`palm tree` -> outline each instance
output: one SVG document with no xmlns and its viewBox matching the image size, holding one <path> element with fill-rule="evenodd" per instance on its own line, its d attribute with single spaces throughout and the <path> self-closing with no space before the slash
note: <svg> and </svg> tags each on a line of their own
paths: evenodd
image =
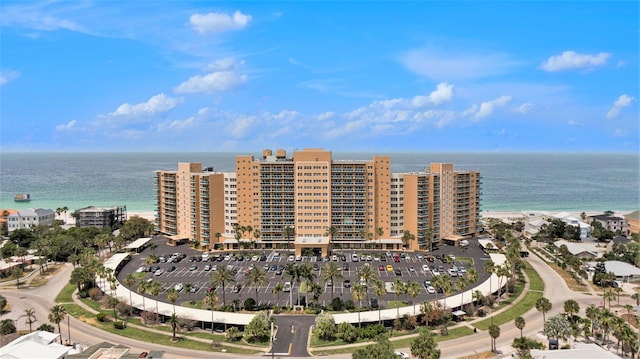
<svg viewBox="0 0 640 359">
<path fill-rule="evenodd" d="M 132 296 L 131 289 L 135 284 L 136 280 L 136 278 L 133 273 L 129 273 L 123 280 L 123 281 L 125 285 L 129 289 L 130 301 L 130 305 L 133 306 L 132 300 Z"/>
<path fill-rule="evenodd" d="M 384 231 L 382 227 L 378 227 L 377 229 L 376 227 L 376 236 L 377 234 L 376 240 L 378 240 L 379 241 L 384 233 Z"/>
<path fill-rule="evenodd" d="M 367 265 L 358 269 L 356 272 L 359 279 L 364 281 L 365 289 L 367 292 L 367 297 L 368 295 L 368 287 L 372 284 L 375 279 L 377 279 L 377 275 L 371 266 Z"/>
<path fill-rule="evenodd" d="M 11 272 L 12 278 L 13 276 L 16 280 L 16 287 L 19 288 L 20 286 L 20 279 L 22 276 L 24 272 L 22 268 L 20 266 L 16 266 Z"/>
<path fill-rule="evenodd" d="M 495 263 L 492 261 L 490 260 L 485 263 L 484 269 L 490 276 L 490 291 L 489 296 L 491 296 L 493 295 L 492 286 L 492 280 L 493 274 L 495 271 Z"/>
<path fill-rule="evenodd" d="M 60 334 L 60 344 L 62 344 L 62 335 L 60 327 L 60 322 L 64 319 L 67 314 L 65 307 L 61 305 L 56 305 L 52 307 L 48 316 L 48 320 L 52 323 L 57 325 L 58 329 L 58 333 Z"/>
<path fill-rule="evenodd" d="M 552 338 L 558 340 L 566 340 L 570 336 L 572 332 L 571 325 L 566 318 L 562 315 L 555 315 L 548 320 L 544 324 L 544 331 L 548 338 Z"/>
<path fill-rule="evenodd" d="M 446 274 L 439 276 L 437 280 L 435 281 L 437 282 L 439 286 L 438 286 L 442 291 L 444 294 L 443 302 L 444 308 L 445 311 L 447 307 L 446 302 L 447 298 L 451 292 L 453 288 L 453 285 L 452 280 L 450 276 Z"/>
<path fill-rule="evenodd" d="M 295 236 L 295 229 L 291 226 L 285 226 L 283 230 L 283 236 L 287 241 L 287 249 L 290 249 L 290 243 L 291 239 Z"/>
<path fill-rule="evenodd" d="M 613 292 L 609 291 L 605 291 L 603 295 L 603 299 L 609 303 L 609 309 L 611 309 L 611 301 L 615 299 L 616 297 L 616 296 Z"/>
<path fill-rule="evenodd" d="M 523 336 L 523 328 L 524 328 L 526 323 L 524 318 L 521 316 L 519 316 L 515 318 L 514 323 L 516 327 L 517 328 L 519 329 L 521 334 L 520 338 L 524 337 Z"/>
<path fill-rule="evenodd" d="M 546 322 L 546 313 L 550 311 L 552 308 L 552 304 L 548 299 L 544 297 L 541 297 L 536 300 L 535 307 L 539 312 L 542 312 L 543 316 L 543 323 Z"/>
<path fill-rule="evenodd" d="M 258 291 L 259 287 L 266 285 L 268 283 L 267 278 L 266 280 L 267 275 L 266 271 L 262 268 L 258 267 L 253 267 L 249 272 L 248 277 L 247 284 L 254 287 L 256 296 L 256 303 L 259 303 L 258 296 Z"/>
<path fill-rule="evenodd" d="M 411 232 L 405 229 L 401 238 L 404 247 L 408 249 L 409 245 L 410 242 L 414 240 L 415 240 L 415 235 L 411 234 Z"/>
<path fill-rule="evenodd" d="M 299 273 L 298 280 L 298 303 L 300 303 L 300 284 L 301 280 L 305 280 L 307 284 L 307 291 L 308 293 L 310 287 L 309 284 L 313 282 L 316 278 L 315 273 L 314 275 L 313 269 L 309 264 L 305 263 L 304 263 L 299 266 L 298 267 L 298 275 Z"/>
<path fill-rule="evenodd" d="M 415 299 L 420 293 L 422 291 L 422 287 L 417 282 L 413 281 L 410 281 L 406 283 L 406 293 L 410 296 L 412 297 L 412 301 L 414 312 L 414 317 L 416 316 L 416 312 Z"/>
<path fill-rule="evenodd" d="M 464 288 L 465 290 L 468 284 L 466 277 L 462 276 L 464 277 L 459 277 L 457 282 L 456 285 L 457 289 L 460 290 L 461 301 L 460 310 L 462 310 L 463 306 L 463 299 Z"/>
<path fill-rule="evenodd" d="M 475 290 L 472 295 L 474 300 L 476 304 L 474 310 L 477 310 L 478 305 L 482 303 L 484 299 L 484 296 L 480 290 Z"/>
<path fill-rule="evenodd" d="M 144 294 L 147 293 L 150 287 L 149 283 L 145 281 L 141 281 L 138 285 L 136 290 L 138 294 L 139 294 L 142 296 L 143 304 L 143 311 L 146 310 L 145 303 L 145 299 Z"/>
<path fill-rule="evenodd" d="M 377 296 L 379 304 L 378 306 L 379 318 L 379 323 L 381 323 L 381 307 L 380 302 L 381 302 L 380 298 L 386 293 L 386 289 L 384 284 L 381 279 L 380 281 L 379 279 L 373 282 L 373 286 L 372 286 L 374 294 Z"/>
<path fill-rule="evenodd" d="M 290 305 L 293 306 L 293 301 L 292 297 L 293 293 L 293 286 L 295 283 L 300 281 L 300 272 L 299 268 L 296 264 L 292 263 L 288 263 L 285 265 L 284 272 L 284 276 L 290 278 L 291 283 L 292 287 L 289 292 Z"/>
<path fill-rule="evenodd" d="M 627 322 L 630 323 L 630 319 L 631 315 L 634 311 L 634 307 L 633 306 L 629 304 L 625 304 L 624 307 L 627 312 Z"/>
<path fill-rule="evenodd" d="M 586 315 L 586 316 L 591 322 L 592 323 L 596 323 L 596 319 L 598 318 L 600 313 L 600 309 L 594 305 L 592 304 L 585 309 Z M 594 334 L 594 325 L 592 325 L 591 328 L 591 335 L 593 338 Z"/>
<path fill-rule="evenodd" d="M 479 274 L 475 269 L 469 269 L 465 275 L 466 280 L 467 278 L 468 283 L 472 284 L 476 282 L 478 280 Z"/>
<path fill-rule="evenodd" d="M 363 308 L 362 303 L 362 298 L 363 300 L 366 294 L 364 286 L 358 284 L 353 287 L 352 292 L 353 299 L 356 301 L 359 301 L 360 305 L 360 309 L 362 309 Z M 360 314 L 361 310 L 358 310 L 358 317 L 359 327 L 361 327 L 361 325 Z"/>
<path fill-rule="evenodd" d="M 24 310 L 24 313 L 26 313 L 22 316 L 26 317 L 25 323 L 29 325 L 29 331 L 31 334 L 32 330 L 32 324 L 36 322 L 37 320 L 35 313 L 35 310 L 32 308 L 28 308 Z"/>
<path fill-rule="evenodd" d="M 175 304 L 178 299 L 179 299 L 180 293 L 176 288 L 170 288 L 166 293 L 167 299 L 172 303 L 173 307 L 173 313 L 175 316 Z"/>
<path fill-rule="evenodd" d="M 399 296 L 404 294 L 405 292 L 405 283 L 401 280 L 396 278 L 392 284 L 392 290 L 394 291 L 396 298 L 397 315 L 397 319 L 399 319 L 399 309 L 400 305 L 399 300 Z"/>
<path fill-rule="evenodd" d="M 640 306 L 640 293 L 633 293 L 635 294 L 631 295 L 631 299 L 634 299 L 636 302 L 637 307 L 639 304 Z"/>
<path fill-rule="evenodd" d="M 203 299 L 203 303 L 209 307 L 211 311 L 211 327 L 212 333 L 214 330 L 214 311 L 215 305 L 219 299 L 219 298 L 215 290 L 209 290 Z"/>
<path fill-rule="evenodd" d="M 499 326 L 495 324 L 491 324 L 488 328 L 489 334 L 491 338 L 491 348 L 492 352 L 495 352 L 496 348 L 496 343 L 495 345 L 496 340 L 500 335 L 500 328 Z"/>
<path fill-rule="evenodd" d="M 169 321 L 169 323 L 172 329 L 172 333 L 173 333 L 172 337 L 172 341 L 175 342 L 176 340 L 176 331 L 178 327 L 180 324 L 180 320 L 178 316 L 174 313 L 170 316 Z"/>
<path fill-rule="evenodd" d="M 331 298 L 333 302 L 334 296 L 334 292 L 335 284 L 337 280 L 343 280 L 344 277 L 341 273 L 340 269 L 336 263 L 337 262 L 329 262 L 323 266 L 321 280 L 325 283 L 329 281 L 333 284 L 331 287 Z"/>
<path fill-rule="evenodd" d="M 276 297 L 277 298 L 277 302 L 276 305 L 279 305 L 279 295 L 284 292 L 284 286 L 283 284 L 279 282 L 273 287 L 272 292 Z"/>
<path fill-rule="evenodd" d="M 230 269 L 227 265 L 223 265 L 218 268 L 218 270 L 213 272 L 210 279 L 212 287 L 216 287 L 221 286 L 222 292 L 223 304 L 226 308 L 225 285 L 229 283 L 235 283 L 235 277 L 238 272 L 234 269 Z"/>
<path fill-rule="evenodd" d="M 571 322 L 574 322 L 574 315 L 578 313 L 579 313 L 580 309 L 578 302 L 572 299 L 568 299 L 570 300 L 565 301 L 563 307 L 564 311 L 570 319 Z"/>
<path fill-rule="evenodd" d="M 248 232 L 250 241 L 252 241 L 252 247 L 253 249 L 253 244 L 252 235 L 251 235 L 253 231 L 253 227 L 250 225 L 248 225 L 243 227 L 244 229 L 244 231 Z"/>
<path fill-rule="evenodd" d="M 253 233 L 253 236 L 255 240 L 254 243 L 254 247 L 255 249 L 255 245 L 259 240 L 261 236 L 261 231 L 259 229 L 255 229 Z"/>
<path fill-rule="evenodd" d="M 157 297 L 162 291 L 163 289 L 161 283 L 157 281 L 152 281 L 149 285 L 147 289 L 147 293 L 148 293 L 152 296 Z M 159 312 L 159 301 L 157 298 L 155 299 L 156 305 L 156 315 L 158 320 L 160 319 Z"/>
<path fill-rule="evenodd" d="M 329 250 L 330 254 L 332 250 L 332 245 L 334 237 L 335 236 L 338 234 L 338 228 L 332 225 L 326 228 L 325 235 L 329 237 Z"/>
</svg>

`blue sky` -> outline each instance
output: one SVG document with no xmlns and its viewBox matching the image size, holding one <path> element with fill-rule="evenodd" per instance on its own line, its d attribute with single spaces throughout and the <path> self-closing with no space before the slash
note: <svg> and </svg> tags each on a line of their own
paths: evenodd
<svg viewBox="0 0 640 359">
<path fill-rule="evenodd" d="M 455 2 L 302 2 L 2 1 L 0 8 L 1 25 L 0 92 L 0 151 L 252 151 L 270 148 L 322 147 L 338 151 L 489 151 L 639 152 L 639 40 L 638 1 L 596 2 Z"/>
</svg>

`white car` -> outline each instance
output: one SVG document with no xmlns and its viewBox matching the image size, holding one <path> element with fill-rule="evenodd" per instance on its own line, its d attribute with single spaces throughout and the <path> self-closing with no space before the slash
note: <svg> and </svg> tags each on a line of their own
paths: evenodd
<svg viewBox="0 0 640 359">
<path fill-rule="evenodd" d="M 424 264 L 423 266 L 422 264 L 422 270 L 425 272 L 429 272 L 430 270 L 428 265 Z"/>
<path fill-rule="evenodd" d="M 400 358 L 403 359 L 408 359 L 410 358 L 408 354 L 404 352 L 395 351 L 394 354 Z"/>
<path fill-rule="evenodd" d="M 291 283 L 289 282 L 285 282 L 284 284 L 283 291 L 286 292 L 290 292 L 291 290 Z"/>
<path fill-rule="evenodd" d="M 177 283 L 174 287 L 175 290 L 179 292 L 183 290 L 184 286 L 182 283 Z"/>
<path fill-rule="evenodd" d="M 288 261 L 293 261 L 295 260 L 295 256 L 294 255 L 290 255 L 288 258 Z"/>
<path fill-rule="evenodd" d="M 338 261 L 338 259 L 337 255 L 332 255 L 331 259 L 333 260 L 331 261 Z"/>
<path fill-rule="evenodd" d="M 164 270 L 163 269 L 159 269 L 155 271 L 154 276 L 159 276 L 163 274 L 164 272 Z"/>
<path fill-rule="evenodd" d="M 467 240 L 461 240 L 460 242 L 460 246 L 463 247 L 465 247 L 469 245 L 469 241 Z"/>
<path fill-rule="evenodd" d="M 136 271 L 136 273 L 140 273 L 148 271 L 147 270 L 147 268 L 145 267 L 139 267 Z"/>
<path fill-rule="evenodd" d="M 426 289 L 429 294 L 435 294 L 436 292 L 435 288 L 432 286 L 428 286 Z"/>
<path fill-rule="evenodd" d="M 253 262 L 257 262 L 259 259 L 260 258 L 256 255 L 254 255 L 253 257 L 252 255 L 251 261 Z"/>
</svg>

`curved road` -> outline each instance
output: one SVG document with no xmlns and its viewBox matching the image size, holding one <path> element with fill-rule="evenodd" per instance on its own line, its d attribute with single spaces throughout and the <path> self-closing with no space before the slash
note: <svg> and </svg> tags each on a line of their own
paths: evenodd
<svg viewBox="0 0 640 359">
<path fill-rule="evenodd" d="M 33 308 L 36 313 L 37 321 L 33 324 L 34 329 L 43 323 L 48 323 L 47 317 L 49 310 L 54 304 L 55 297 L 68 281 L 73 267 L 67 263 L 60 272 L 50 279 L 46 285 L 35 288 L 8 289 L 3 287 L 2 295 L 6 297 L 11 307 L 11 311 L 1 314 L 0 319 L 10 318 L 15 320 L 23 313 L 25 308 Z M 165 358 L 238 358 L 247 356 L 222 353 L 202 352 L 148 343 L 105 332 L 71 317 L 70 322 L 72 341 L 90 345 L 105 341 L 130 347 L 133 352 L 156 350 L 165 351 Z M 544 296 L 552 301 L 553 307 L 547 317 L 563 312 L 563 303 L 569 299 L 574 299 L 580 304 L 582 315 L 587 306 L 591 304 L 600 305 L 600 298 L 589 295 L 574 292 L 568 288 L 563 279 L 552 269 L 536 256 L 532 255 L 527 260 L 544 280 L 545 284 Z M 439 343 L 439 347 L 442 352 L 441 358 L 451 359 L 483 352 L 490 351 L 490 338 L 487 332 L 480 332 L 473 335 Z M 498 349 L 506 354 L 514 351 L 510 346 L 514 338 L 520 336 L 520 332 L 511 321 L 501 326 L 501 334 L 496 343 Z M 541 340 L 538 336 L 543 327 L 542 316 L 537 310 L 533 309 L 523 315 L 527 324 L 523 331 L 523 335 Z M 23 318 L 19 318 L 18 329 L 28 329 Z M 62 323 L 63 340 L 67 339 L 67 330 L 66 323 Z M 351 354 L 341 354 L 330 357 L 335 358 L 350 358 Z M 409 352 L 408 347 L 399 350 Z"/>
</svg>

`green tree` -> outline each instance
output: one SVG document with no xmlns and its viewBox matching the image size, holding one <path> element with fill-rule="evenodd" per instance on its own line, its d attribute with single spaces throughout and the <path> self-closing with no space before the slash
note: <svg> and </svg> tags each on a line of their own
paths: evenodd
<svg viewBox="0 0 640 359">
<path fill-rule="evenodd" d="M 378 279 L 373 282 L 373 284 L 372 288 L 374 293 L 377 297 L 380 304 L 380 298 L 386 293 L 386 289 L 383 281 Z M 379 318 L 379 323 L 381 323 L 381 307 L 383 307 L 379 304 L 378 306 Z"/>
<path fill-rule="evenodd" d="M 329 237 L 329 251 L 331 254 L 332 250 L 332 245 L 334 237 L 339 234 L 338 228 L 332 225 L 326 228 L 325 235 Z"/>
<path fill-rule="evenodd" d="M 334 296 L 334 288 L 337 280 L 341 281 L 344 277 L 341 273 L 340 269 L 336 263 L 332 261 L 327 263 L 323 266 L 322 271 L 321 280 L 325 283 L 329 281 L 333 284 L 331 287 L 331 298 L 333 302 Z"/>
<path fill-rule="evenodd" d="M 223 265 L 218 268 L 218 270 L 213 272 L 210 279 L 212 287 L 218 287 L 220 286 L 222 290 L 223 306 L 226 306 L 225 288 L 226 284 L 235 283 L 235 277 L 238 272 L 234 269 L 230 269 L 227 265 Z"/>
<path fill-rule="evenodd" d="M 268 283 L 267 279 L 267 275 L 266 271 L 262 268 L 256 266 L 250 269 L 248 276 L 247 284 L 255 288 L 256 302 L 257 303 L 259 302 L 258 293 L 258 289 Z"/>
<path fill-rule="evenodd" d="M 273 287 L 272 292 L 276 297 L 277 303 L 275 304 L 279 306 L 279 295 L 284 292 L 284 285 L 281 283 L 279 282 Z"/>
<path fill-rule="evenodd" d="M 138 285 L 136 289 L 137 293 L 141 295 L 142 296 L 143 306 L 143 311 L 146 310 L 145 302 L 145 298 L 144 294 L 147 293 L 148 290 L 150 286 L 149 283 L 145 281 L 141 281 Z"/>
<path fill-rule="evenodd" d="M 214 290 L 209 290 L 203 299 L 203 303 L 209 307 L 211 311 L 211 327 L 212 333 L 214 330 L 214 312 L 215 306 L 217 302 L 219 299 L 217 292 Z"/>
<path fill-rule="evenodd" d="M 580 310 L 580 308 L 578 302 L 572 299 L 568 299 L 570 300 L 565 301 L 563 307 L 564 311 L 567 315 L 571 322 L 574 322 L 574 315 L 578 314 Z"/>
<path fill-rule="evenodd" d="M 397 314 L 397 318 L 395 319 L 399 319 L 399 309 L 400 305 L 399 300 L 399 296 L 404 294 L 406 291 L 405 283 L 401 280 L 400 279 L 396 279 L 392 284 L 392 290 L 393 290 L 396 297 Z"/>
<path fill-rule="evenodd" d="M 287 242 L 287 249 L 291 250 L 291 246 L 290 244 L 291 240 L 295 235 L 295 229 L 291 226 L 286 226 L 285 228 L 284 226 L 283 232 L 282 234 L 285 238 Z"/>
<path fill-rule="evenodd" d="M 415 299 L 422 291 L 422 289 L 421 285 L 414 281 L 410 281 L 406 283 L 406 293 L 410 296 L 412 297 L 412 302 L 414 309 L 414 317 L 416 316 L 416 312 Z"/>
<path fill-rule="evenodd" d="M 352 289 L 352 296 L 354 300 L 359 302 L 360 306 L 360 309 L 362 309 L 362 299 L 364 299 L 366 295 L 366 294 L 365 290 L 363 286 L 359 284 L 356 284 Z M 358 320 L 359 326 L 361 326 L 360 315 L 361 310 L 358 310 Z"/>
<path fill-rule="evenodd" d="M 67 313 L 65 307 L 61 305 L 55 305 L 50 309 L 50 313 L 48 315 L 48 320 L 52 323 L 58 326 L 58 332 L 60 335 L 60 344 L 62 344 L 62 335 L 60 327 L 60 322 L 66 317 Z"/>
<path fill-rule="evenodd" d="M 331 314 L 322 312 L 315 319 L 315 324 L 314 331 L 319 338 L 325 340 L 331 341 L 334 340 L 337 332 L 334 318 Z"/>
<path fill-rule="evenodd" d="M 411 343 L 410 347 L 412 355 L 420 359 L 436 359 L 440 358 L 441 351 L 437 347 L 437 345 L 431 332 L 425 329 L 426 328 L 421 328 L 418 336 Z"/>
<path fill-rule="evenodd" d="M 398 356 L 394 352 L 394 350 L 386 336 L 381 335 L 376 338 L 376 343 L 372 345 L 365 346 L 353 352 L 352 359 L 398 359 Z"/>
<path fill-rule="evenodd" d="M 415 235 L 413 235 L 410 231 L 406 230 L 405 229 L 401 238 L 403 245 L 405 248 L 409 248 L 409 243 L 415 240 Z"/>
<path fill-rule="evenodd" d="M 0 320 L 0 335 L 4 335 L 11 334 L 16 332 L 16 328 L 13 320 L 11 319 L 2 319 L 4 320 Z"/>
<path fill-rule="evenodd" d="M 21 266 L 15 266 L 11 272 L 12 277 L 16 279 L 16 285 L 18 289 L 20 286 L 20 279 L 22 276 L 24 272 Z"/>
<path fill-rule="evenodd" d="M 552 308 L 552 304 L 548 299 L 544 297 L 541 297 L 536 300 L 535 307 L 539 312 L 542 312 L 543 316 L 543 322 L 547 322 L 545 317 L 547 312 L 549 312 Z"/>
<path fill-rule="evenodd" d="M 571 325 L 564 315 L 556 315 L 549 318 L 549 320 L 544 323 L 544 331 L 547 337 L 551 339 L 566 340 L 571 335 L 572 331 Z"/>
<path fill-rule="evenodd" d="M 155 299 L 156 305 L 156 315 L 159 321 L 161 318 L 159 314 L 159 301 L 157 297 L 163 290 L 163 288 L 160 282 L 156 281 L 152 281 L 149 286 L 148 285 L 147 292 L 152 296 L 157 298 Z"/>
<path fill-rule="evenodd" d="M 520 336 L 522 339 L 523 335 L 523 328 L 524 328 L 526 324 L 525 319 L 521 316 L 519 316 L 514 319 L 514 323 L 517 329 L 518 328 L 520 331 Z"/>
<path fill-rule="evenodd" d="M 488 327 L 488 331 L 491 338 L 491 348 L 492 352 L 496 352 L 496 340 L 500 335 L 500 328 L 497 324 L 492 324 Z"/>
<path fill-rule="evenodd" d="M 56 332 L 55 331 L 55 327 L 48 323 L 44 323 L 42 324 L 35 329 L 38 331 L 46 331 L 52 333 Z"/>
<path fill-rule="evenodd" d="M 181 325 L 181 321 L 174 311 L 169 318 L 169 325 L 171 326 L 172 330 L 172 341 L 176 343 L 176 334 L 177 328 Z"/>
<path fill-rule="evenodd" d="M 599 316 L 600 314 L 600 309 L 594 305 L 590 305 L 585 309 L 586 315 L 586 316 L 591 322 L 592 323 L 591 328 L 591 335 L 593 338 L 594 334 L 594 326 L 593 324 Z"/>
<path fill-rule="evenodd" d="M 173 314 L 175 314 L 175 304 L 178 299 L 179 299 L 180 295 L 180 291 L 179 291 L 175 288 L 170 288 L 166 293 L 167 299 L 172 303 L 173 307 Z"/>
<path fill-rule="evenodd" d="M 342 339 L 343 341 L 347 343 L 351 343 L 355 341 L 356 340 L 358 336 L 358 332 L 356 328 L 350 323 L 346 322 L 343 322 L 338 325 L 337 332 L 337 337 Z"/>
<path fill-rule="evenodd" d="M 129 273 L 124 279 L 123 281 L 125 285 L 129 290 L 130 301 L 130 305 L 133 306 L 132 297 L 132 288 L 135 284 L 136 282 L 136 278 L 134 274 L 133 273 Z"/>
<path fill-rule="evenodd" d="M 0 296 L 0 313 L 2 313 L 7 304 L 7 301 L 5 297 L 1 295 Z"/>
<path fill-rule="evenodd" d="M 32 308 L 28 308 L 24 310 L 23 318 L 24 317 L 26 317 L 25 322 L 25 324 L 29 325 L 29 331 L 31 334 L 32 330 L 32 324 L 36 322 L 37 320 L 35 313 L 35 310 Z"/>
<path fill-rule="evenodd" d="M 266 311 L 262 311 L 257 313 L 245 328 L 245 337 L 250 341 L 258 341 L 266 339 L 270 336 L 270 326 L 273 319 Z"/>
</svg>

